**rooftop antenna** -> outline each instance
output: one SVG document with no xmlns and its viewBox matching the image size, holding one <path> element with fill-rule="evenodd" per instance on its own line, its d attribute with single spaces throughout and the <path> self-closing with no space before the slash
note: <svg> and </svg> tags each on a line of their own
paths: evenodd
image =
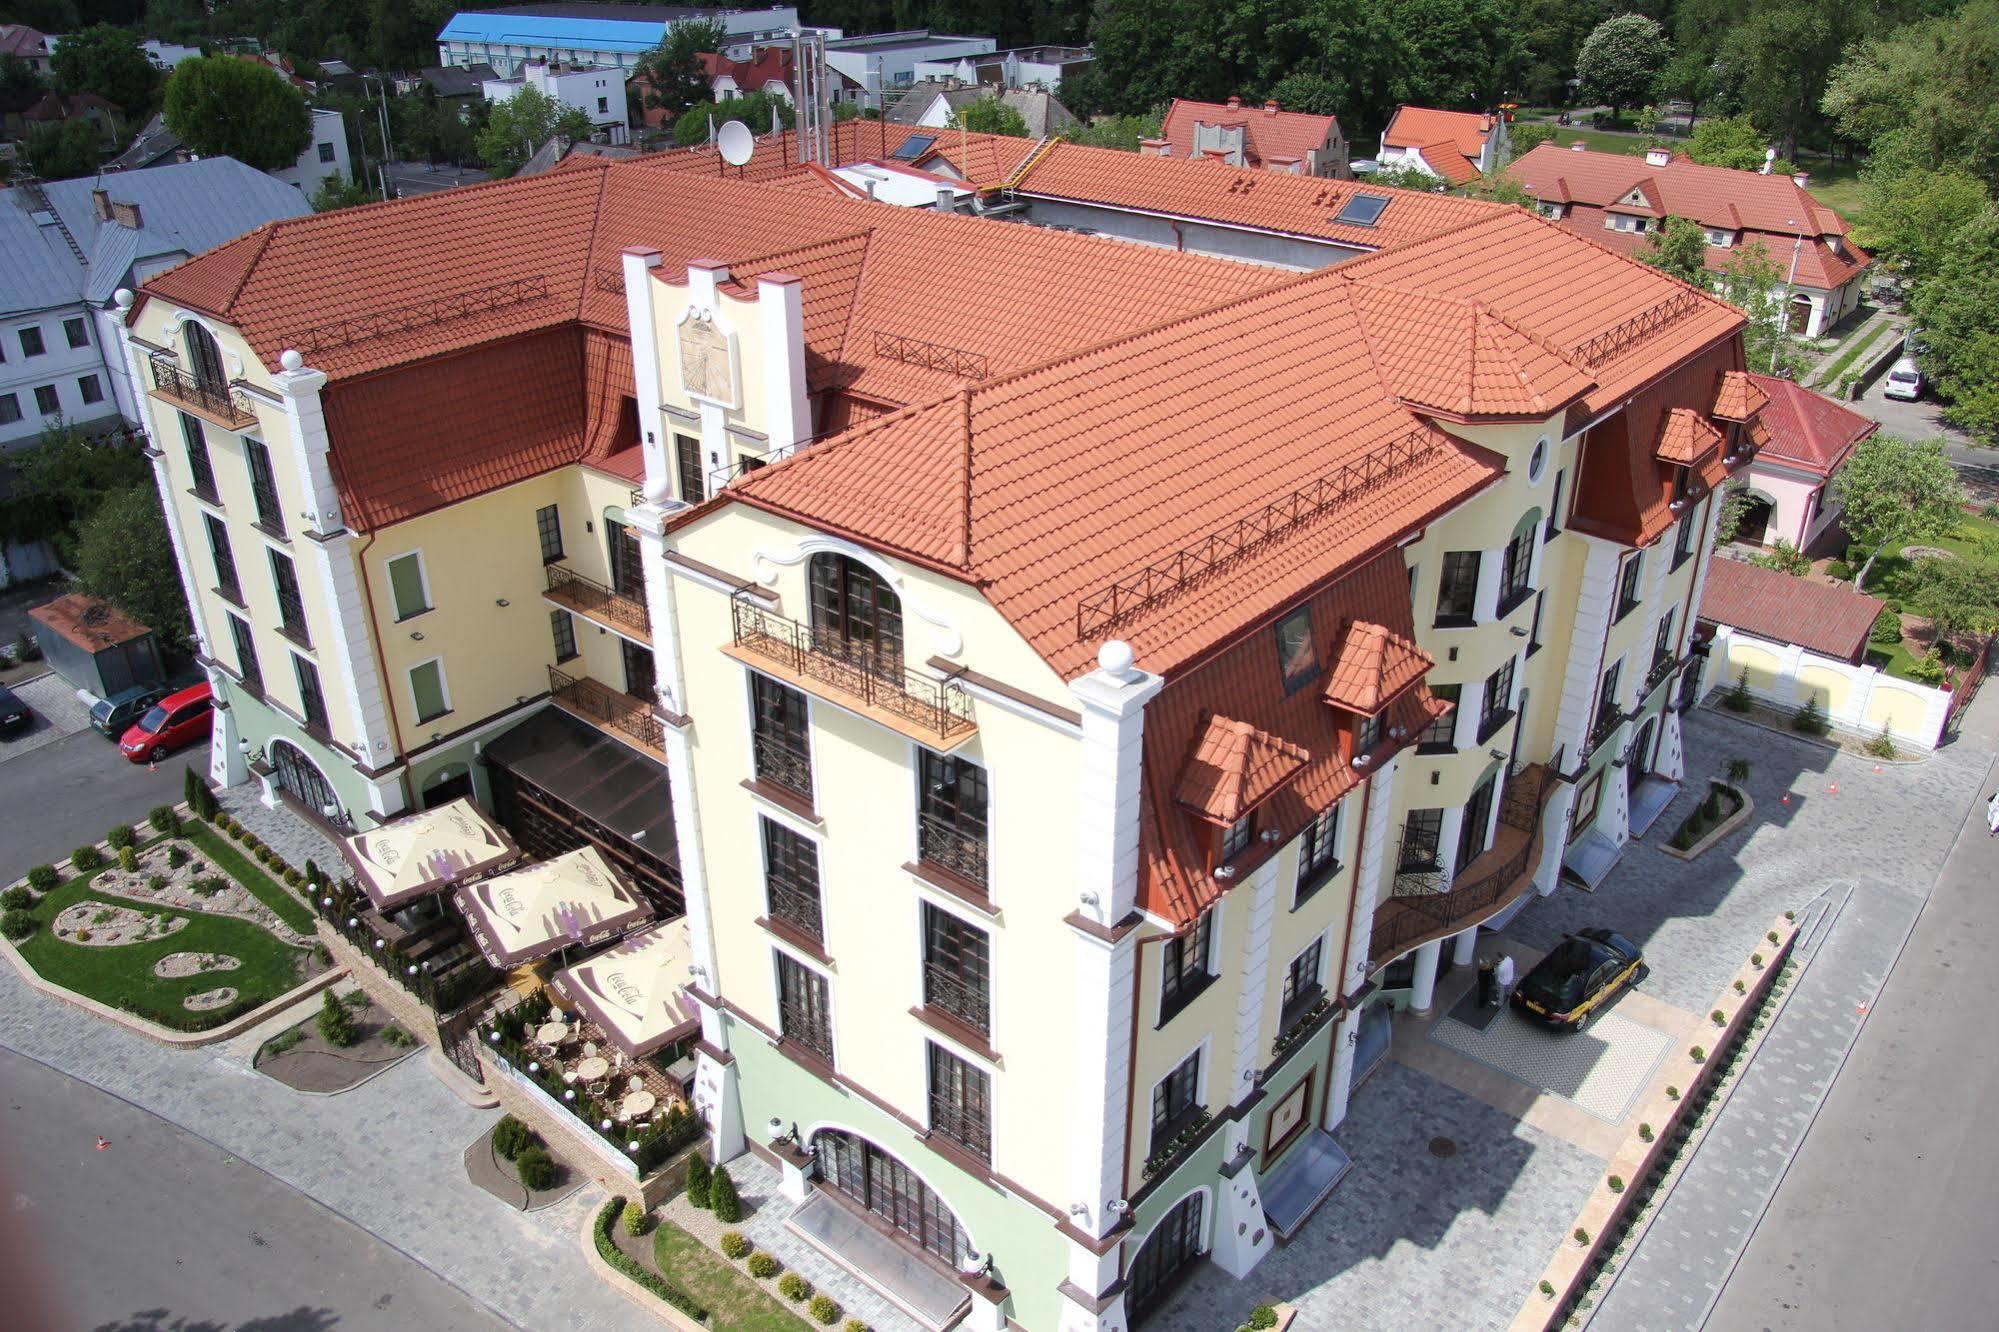
<svg viewBox="0 0 1999 1332">
<path fill-rule="evenodd" d="M 724 163 L 741 168 L 750 160 L 755 148 L 754 134 L 744 122 L 730 119 L 721 126 L 715 140 L 721 158 Z"/>
<path fill-rule="evenodd" d="M 796 83 L 796 132 L 799 164 L 814 162 L 831 167 L 827 128 L 831 118 L 828 101 L 829 81 L 825 59 L 824 36 L 822 32 L 800 28 L 792 31 L 793 66 Z"/>
</svg>

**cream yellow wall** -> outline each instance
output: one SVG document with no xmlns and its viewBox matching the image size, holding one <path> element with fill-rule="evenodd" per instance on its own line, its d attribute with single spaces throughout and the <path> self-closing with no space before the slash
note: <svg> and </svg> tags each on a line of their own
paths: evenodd
<svg viewBox="0 0 1999 1332">
<path fill-rule="evenodd" d="M 735 381 L 735 406 L 720 411 L 721 430 L 708 429 L 685 419 L 667 414 L 662 433 L 668 470 L 674 475 L 673 493 L 682 499 L 673 435 L 688 435 L 703 439 L 704 488 L 709 496 L 718 488 L 712 472 L 733 465 L 743 456 L 762 457 L 767 450 L 761 442 L 728 433 L 728 427 L 768 435 L 765 413 L 765 351 L 759 323 L 759 301 L 722 296 L 715 304 L 717 324 L 731 335 Z M 703 406 L 690 396 L 682 382 L 677 335 L 695 294 L 688 284 L 656 280 L 650 283 L 655 340 L 660 355 L 659 378 L 661 404 L 685 413 L 703 414 Z"/>
</svg>

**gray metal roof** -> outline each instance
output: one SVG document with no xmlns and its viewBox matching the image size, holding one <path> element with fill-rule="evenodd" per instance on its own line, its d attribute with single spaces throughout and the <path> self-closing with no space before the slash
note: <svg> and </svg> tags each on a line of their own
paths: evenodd
<svg viewBox="0 0 1999 1332">
<path fill-rule="evenodd" d="M 0 312 L 16 313 L 87 301 L 102 305 L 127 281 L 134 267 L 147 261 L 193 256 L 272 220 L 309 214 L 311 208 L 299 190 L 230 158 L 222 157 L 0 191 Z M 138 205 L 141 225 L 137 230 L 97 218 L 91 191 L 103 187 L 113 200 Z"/>
</svg>

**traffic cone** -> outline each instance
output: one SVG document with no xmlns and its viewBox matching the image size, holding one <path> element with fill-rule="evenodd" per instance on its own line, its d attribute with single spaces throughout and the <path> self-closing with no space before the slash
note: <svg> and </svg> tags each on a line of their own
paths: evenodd
<svg viewBox="0 0 1999 1332">
<path fill-rule="evenodd" d="M 1787 806 L 1791 803 L 1791 793 L 1787 790 L 1781 798 L 1780 803 Z"/>
<path fill-rule="evenodd" d="M 95 1140 L 96 1150 L 101 1151 L 107 1150 L 111 1144 L 109 1140 L 99 1135 Z"/>
<path fill-rule="evenodd" d="M 1838 785 L 1836 782 L 1828 785 L 1827 790 L 1828 794 L 1836 795 L 1838 792 Z"/>
</svg>

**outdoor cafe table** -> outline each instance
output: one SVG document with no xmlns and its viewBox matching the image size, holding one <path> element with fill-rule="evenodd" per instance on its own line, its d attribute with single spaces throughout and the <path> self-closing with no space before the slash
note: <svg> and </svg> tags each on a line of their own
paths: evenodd
<svg viewBox="0 0 1999 1332">
<path fill-rule="evenodd" d="M 554 1046 L 563 1041 L 568 1034 L 568 1028 L 564 1023 L 551 1021 L 544 1024 L 536 1030 L 536 1038 L 542 1045 Z"/>
<path fill-rule="evenodd" d="M 646 1091 L 639 1091 L 627 1095 L 621 1103 L 622 1114 L 627 1119 L 635 1119 L 649 1113 L 655 1108 L 656 1100 L 654 1094 Z"/>
<path fill-rule="evenodd" d="M 586 1082 L 594 1082 L 606 1076 L 609 1070 L 609 1062 L 601 1057 L 584 1058 L 577 1066 L 576 1071 L 579 1080 Z"/>
</svg>

